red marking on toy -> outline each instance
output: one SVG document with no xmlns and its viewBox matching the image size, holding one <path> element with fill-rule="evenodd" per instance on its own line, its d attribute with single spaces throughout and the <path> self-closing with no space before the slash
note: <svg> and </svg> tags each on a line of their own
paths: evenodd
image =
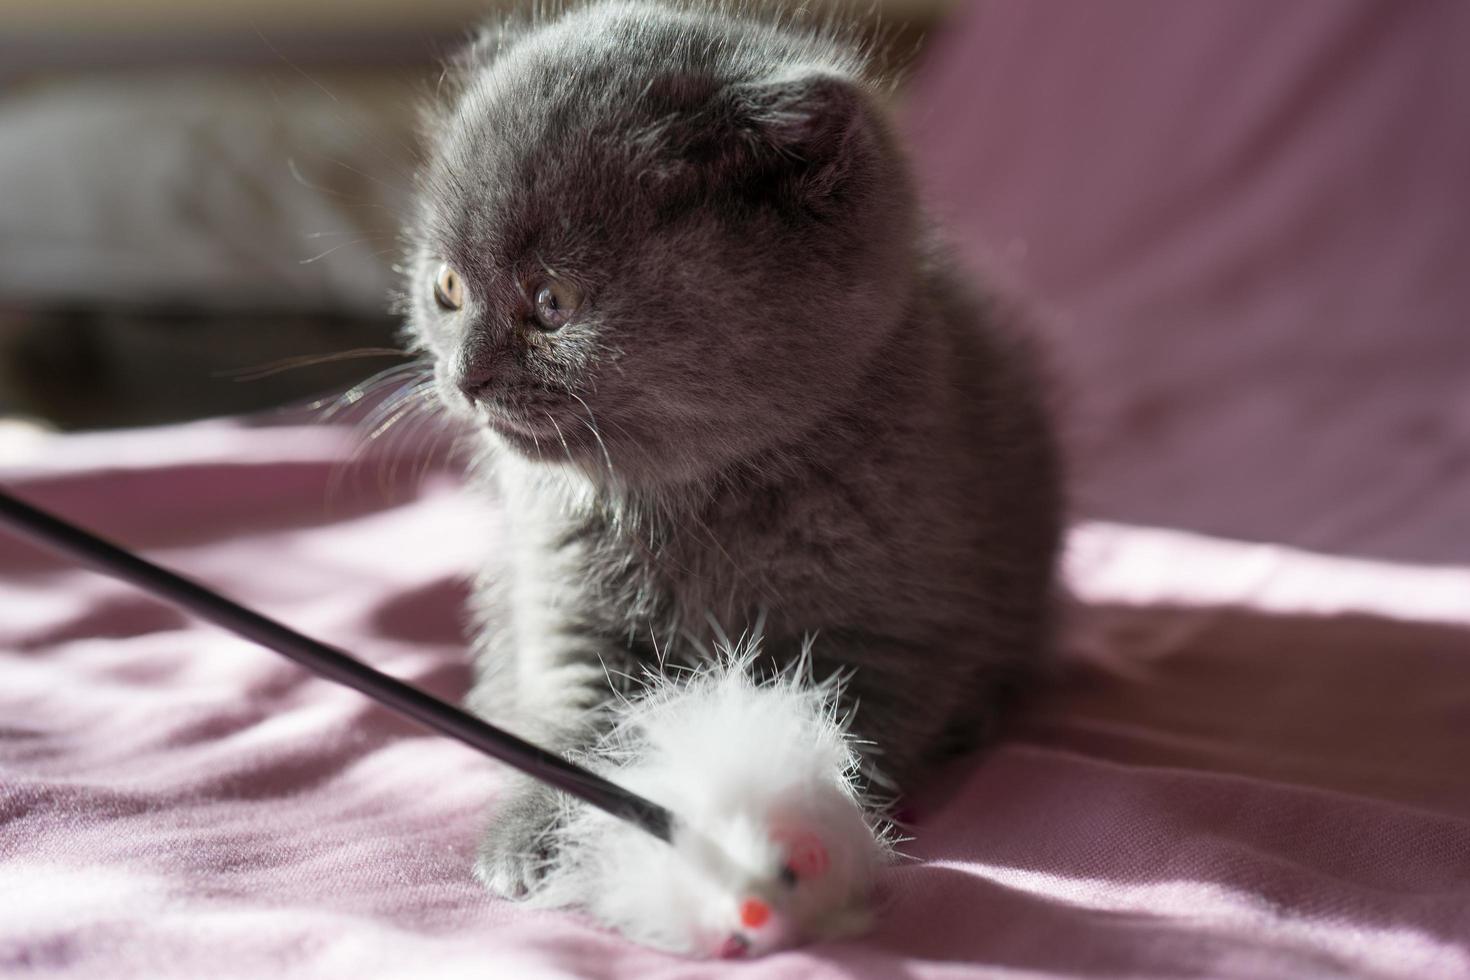
<svg viewBox="0 0 1470 980">
<path fill-rule="evenodd" d="M 744 936 L 737 933 L 729 936 L 722 945 L 719 951 L 719 958 L 726 959 L 744 958 L 748 950 L 749 943 Z"/>
<path fill-rule="evenodd" d="M 757 899 L 746 899 L 740 907 L 740 917 L 743 924 L 748 928 L 757 929 L 764 925 L 769 919 L 771 914 L 770 907 L 765 903 Z"/>
<path fill-rule="evenodd" d="M 830 860 L 827 850 L 818 836 L 810 832 L 798 831 L 778 831 L 773 834 L 774 839 L 785 845 L 787 852 L 787 865 L 799 879 L 809 879 L 821 877 L 829 870 Z"/>
</svg>

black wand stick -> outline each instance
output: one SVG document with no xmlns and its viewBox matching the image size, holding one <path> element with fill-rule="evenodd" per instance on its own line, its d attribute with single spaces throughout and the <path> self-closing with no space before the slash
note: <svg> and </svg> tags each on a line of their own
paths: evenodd
<svg viewBox="0 0 1470 980">
<path fill-rule="evenodd" d="M 200 617 L 281 654 L 321 676 L 354 689 L 420 724 L 456 739 L 536 779 L 637 826 L 662 840 L 672 841 L 672 814 L 666 809 L 554 754 L 538 747 L 334 649 L 237 604 L 208 589 L 19 500 L 0 489 L 0 520 L 21 534 L 164 599 Z"/>
</svg>

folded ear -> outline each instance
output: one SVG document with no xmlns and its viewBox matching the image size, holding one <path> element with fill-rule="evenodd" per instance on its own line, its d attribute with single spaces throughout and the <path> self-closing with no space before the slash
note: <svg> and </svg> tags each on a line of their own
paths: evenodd
<svg viewBox="0 0 1470 980">
<path fill-rule="evenodd" d="M 759 155 L 763 150 L 785 160 L 784 168 L 798 180 L 802 195 L 813 203 L 838 193 L 861 162 L 870 143 L 871 125 L 865 98 L 855 82 L 831 73 L 817 71 L 738 85 L 732 90 L 733 110 Z"/>
<path fill-rule="evenodd" d="M 646 144 L 661 147 L 660 159 L 650 163 L 639 178 L 660 184 L 674 194 L 708 186 L 765 198 L 779 197 L 820 213 L 838 207 L 854 179 L 870 166 L 877 148 L 876 127 L 866 96 L 856 82 L 825 70 L 810 71 L 726 85 L 701 75 L 667 77 L 648 87 L 645 97 L 660 116 Z"/>
<path fill-rule="evenodd" d="M 811 73 L 739 85 L 732 90 L 735 112 L 772 145 L 790 155 L 813 161 L 832 155 L 859 121 L 862 98 L 852 82 L 827 73 Z"/>
</svg>

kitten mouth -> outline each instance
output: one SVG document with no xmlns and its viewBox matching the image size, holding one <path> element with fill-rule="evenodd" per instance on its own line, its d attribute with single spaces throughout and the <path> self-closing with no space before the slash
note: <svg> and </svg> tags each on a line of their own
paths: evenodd
<svg viewBox="0 0 1470 980">
<path fill-rule="evenodd" d="M 543 446 L 560 446 L 565 439 L 565 427 L 559 428 L 553 417 L 549 413 L 539 418 L 532 412 L 517 411 L 496 403 L 482 404 L 478 408 L 479 418 L 486 427 L 519 448 L 529 452 L 533 448 Z"/>
<path fill-rule="evenodd" d="M 480 424 L 526 456 L 533 458 L 567 457 L 579 447 L 581 441 L 578 422 L 567 417 L 563 406 L 554 398 L 540 392 L 497 393 L 475 398 L 472 403 L 474 415 Z"/>
<path fill-rule="evenodd" d="M 479 414 L 485 425 L 500 434 L 530 438 L 555 437 L 555 429 L 550 423 L 536 424 L 532 420 L 498 406 L 480 406 Z"/>
<path fill-rule="evenodd" d="M 512 449 L 522 456 L 532 460 L 551 463 L 574 463 L 584 461 L 588 448 L 584 437 L 585 432 L 565 419 L 557 420 L 550 413 L 538 418 L 495 408 L 482 408 L 480 415 L 484 425 Z"/>
</svg>

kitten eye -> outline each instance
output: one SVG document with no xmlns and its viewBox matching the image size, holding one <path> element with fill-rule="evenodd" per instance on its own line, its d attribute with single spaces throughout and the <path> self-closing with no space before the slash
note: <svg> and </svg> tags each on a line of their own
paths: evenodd
<svg viewBox="0 0 1470 980">
<path fill-rule="evenodd" d="M 574 316 L 582 301 L 582 295 L 576 287 L 562 280 L 546 280 L 535 286 L 532 291 L 535 322 L 539 329 L 548 332 L 555 332 L 567 324 Z"/>
<path fill-rule="evenodd" d="M 433 286 L 435 300 L 440 308 L 449 311 L 456 311 L 463 307 L 463 286 L 461 278 L 455 270 L 446 263 L 440 263 Z"/>
</svg>

